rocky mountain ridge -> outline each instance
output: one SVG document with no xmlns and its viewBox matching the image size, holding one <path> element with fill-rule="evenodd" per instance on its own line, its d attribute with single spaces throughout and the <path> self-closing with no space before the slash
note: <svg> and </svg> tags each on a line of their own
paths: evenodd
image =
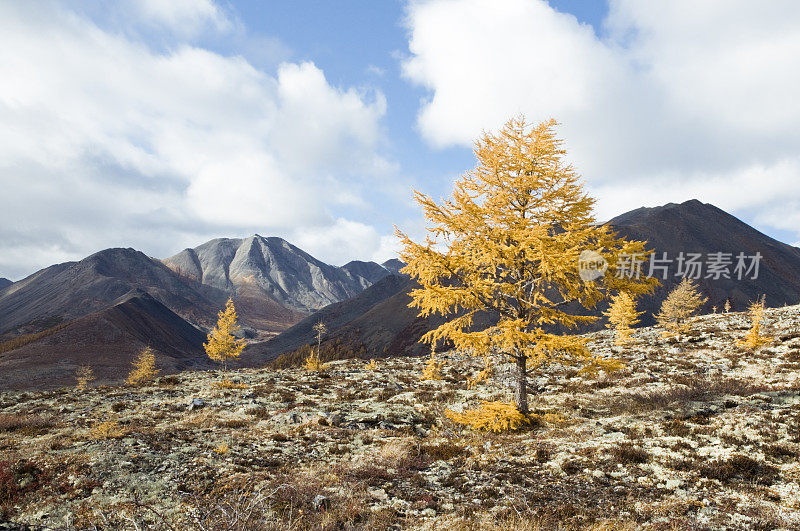
<svg viewBox="0 0 800 531">
<path fill-rule="evenodd" d="M 203 284 L 217 288 L 232 294 L 242 289 L 258 289 L 265 296 L 288 308 L 305 313 L 317 310 L 325 306 L 352 297 L 390 272 L 375 262 L 351 262 L 342 267 L 336 267 L 324 263 L 281 238 L 255 235 L 244 239 L 215 239 L 193 249 L 186 249 L 163 261 L 168 267 L 181 274 L 197 280 Z"/>
</svg>

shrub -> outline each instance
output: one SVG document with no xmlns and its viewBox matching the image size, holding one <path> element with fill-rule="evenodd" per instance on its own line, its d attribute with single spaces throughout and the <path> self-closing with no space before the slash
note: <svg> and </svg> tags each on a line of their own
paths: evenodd
<svg viewBox="0 0 800 531">
<path fill-rule="evenodd" d="M 650 459 L 650 455 L 644 449 L 636 447 L 632 445 L 627 444 L 615 447 L 612 452 L 618 463 L 629 464 L 640 464 L 648 462 Z"/>
<path fill-rule="evenodd" d="M 689 332 L 689 324 L 688 319 L 693 316 L 706 301 L 707 299 L 700 294 L 695 283 L 687 277 L 684 277 L 680 284 L 671 292 L 663 302 L 660 311 L 655 317 L 661 325 L 666 327 L 668 331 L 677 334 Z"/>
<path fill-rule="evenodd" d="M 438 360 L 433 350 L 429 359 L 426 363 L 423 373 L 420 379 L 422 381 L 436 381 L 442 379 L 442 372 L 441 372 L 443 361 Z"/>
<path fill-rule="evenodd" d="M 773 343 L 773 338 L 763 334 L 761 326 L 764 316 L 765 306 L 764 299 L 762 298 L 751 304 L 748 311 L 751 321 L 751 327 L 748 331 L 744 339 L 737 342 L 738 346 L 751 350 L 755 350 L 762 346 Z"/>
<path fill-rule="evenodd" d="M 212 383 L 212 387 L 220 389 L 248 389 L 248 386 L 245 384 L 237 382 L 232 382 L 226 378 L 221 381 Z"/>
<path fill-rule="evenodd" d="M 736 479 L 744 481 L 767 485 L 772 484 L 778 475 L 778 470 L 774 467 L 763 462 L 758 461 L 747 456 L 736 454 L 727 459 L 718 459 L 705 463 L 701 464 L 698 471 L 701 476 L 723 482 L 728 482 Z"/>
<path fill-rule="evenodd" d="M 53 422 L 50 418 L 46 418 L 35 415 L 11 414 L 0 414 L 0 432 L 17 432 L 28 435 L 32 435 L 44 432 L 49 428 L 53 426 Z"/>
<path fill-rule="evenodd" d="M 105 421 L 99 421 L 94 423 L 90 430 L 89 435 L 91 439 L 100 440 L 115 439 L 120 438 L 125 435 L 126 431 L 116 420 L 109 420 Z"/>
<path fill-rule="evenodd" d="M 510 431 L 517 431 L 532 424 L 532 416 L 521 413 L 515 404 L 499 401 L 492 402 L 483 401 L 480 408 L 466 411 L 462 413 L 446 410 L 445 415 L 456 423 L 468 426 L 473 429 L 498 433 Z"/>
<path fill-rule="evenodd" d="M 79 367 L 76 371 L 76 381 L 77 379 L 76 389 L 80 391 L 84 391 L 88 388 L 89 382 L 93 381 L 95 377 L 93 370 L 90 365 L 84 365 Z"/>
<path fill-rule="evenodd" d="M 138 355 L 132 364 L 132 369 L 127 378 L 126 383 L 129 385 L 140 385 L 145 382 L 152 380 L 160 371 L 155 368 L 155 352 L 149 347 L 145 347 Z"/>
</svg>

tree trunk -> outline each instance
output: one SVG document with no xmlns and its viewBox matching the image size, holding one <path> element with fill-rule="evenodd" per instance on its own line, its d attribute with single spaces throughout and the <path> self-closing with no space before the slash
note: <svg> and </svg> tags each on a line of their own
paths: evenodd
<svg viewBox="0 0 800 531">
<path fill-rule="evenodd" d="M 517 375 L 517 384 L 515 394 L 515 401 L 518 408 L 521 413 L 525 414 L 529 413 L 528 405 L 527 376 L 527 366 L 526 368 L 527 357 L 523 354 L 516 357 Z"/>
</svg>

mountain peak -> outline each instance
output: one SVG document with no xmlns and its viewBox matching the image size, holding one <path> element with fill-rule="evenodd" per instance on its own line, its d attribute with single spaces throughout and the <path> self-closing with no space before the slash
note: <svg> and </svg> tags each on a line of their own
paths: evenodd
<svg viewBox="0 0 800 531">
<path fill-rule="evenodd" d="M 257 233 L 244 239 L 218 239 L 207 242 L 193 249 L 187 249 L 162 261 L 171 269 L 193 276 L 204 284 L 221 289 L 233 295 L 241 296 L 246 292 L 250 298 L 266 298 L 295 311 L 306 312 L 317 310 L 327 305 L 353 296 L 389 272 L 376 263 L 364 263 L 360 266 L 337 267 L 324 263 L 280 237 L 267 237 Z"/>
</svg>

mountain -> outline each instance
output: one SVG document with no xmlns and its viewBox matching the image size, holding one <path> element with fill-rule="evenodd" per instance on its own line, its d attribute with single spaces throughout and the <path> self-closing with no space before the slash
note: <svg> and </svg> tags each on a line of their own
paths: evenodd
<svg viewBox="0 0 800 531">
<path fill-rule="evenodd" d="M 133 249 L 114 248 L 98 252 L 78 262 L 69 262 L 51 266 L 13 284 L 0 292 L 0 334 L 10 334 L 36 332 L 58 323 L 68 321 L 109 307 L 120 298 L 133 291 L 139 290 L 147 293 L 172 311 L 190 322 L 206 326 L 213 324 L 218 309 L 224 306 L 227 296 L 224 292 L 179 276 L 159 261 Z"/>
<path fill-rule="evenodd" d="M 0 389 L 25 388 L 47 388 L 75 385 L 74 371 L 81 365 L 91 365 L 99 383 L 123 380 L 130 369 L 131 360 L 145 347 L 150 346 L 156 351 L 157 367 L 165 374 L 193 368 L 206 368 L 213 365 L 202 350 L 206 334 L 190 324 L 144 291 L 135 290 L 114 301 L 111 306 L 76 319 L 54 328 L 16 349 L 0 353 Z"/>
<path fill-rule="evenodd" d="M 373 262 L 369 262 L 354 260 L 341 267 L 355 277 L 359 277 L 367 279 L 372 285 L 388 275 L 397 272 L 386 268 L 385 266 Z"/>
<path fill-rule="evenodd" d="M 406 264 L 398 259 L 394 258 L 380 264 L 386 269 L 394 273 L 399 273 L 400 271 Z"/>
<path fill-rule="evenodd" d="M 654 295 L 641 301 L 640 309 L 650 313 L 657 312 L 665 296 L 681 279 L 678 272 L 680 253 L 700 253 L 703 266 L 700 277 L 696 281 L 709 300 L 704 307 L 708 312 L 715 306 L 720 309 L 728 298 L 734 310 L 742 311 L 753 301 L 764 295 L 767 306 L 777 307 L 800 302 L 800 249 L 775 240 L 713 205 L 692 200 L 679 204 L 672 203 L 657 207 L 636 209 L 608 221 L 619 234 L 627 238 L 648 241 L 647 249 L 655 249 L 655 259 L 665 258 L 673 261 L 662 263 L 667 269 L 667 278 L 663 279 L 663 271 L 656 269 L 654 273 L 661 283 Z M 732 263 L 724 267 L 731 278 L 714 278 L 715 274 L 708 269 L 709 254 L 725 253 Z M 750 267 L 752 261 L 749 257 L 761 254 L 757 278 L 752 278 L 754 271 L 739 280 L 735 269 L 740 252 L 747 257 L 745 264 Z M 649 263 L 643 265 L 643 273 L 649 273 Z M 643 324 L 650 324 L 652 320 L 646 319 Z"/>
<path fill-rule="evenodd" d="M 619 234 L 629 239 L 646 240 L 648 249 L 654 249 L 659 259 L 665 252 L 668 259 L 677 260 L 679 253 L 701 253 L 704 260 L 709 253 L 732 253 L 734 263 L 730 267 L 731 279 L 697 279 L 700 288 L 709 299 L 702 311 L 709 313 L 714 305 L 721 309 L 726 299 L 730 300 L 734 310 L 744 310 L 750 302 L 765 294 L 767 306 L 775 307 L 800 303 L 800 249 L 784 244 L 765 235 L 735 217 L 712 205 L 692 200 L 679 204 L 671 203 L 660 207 L 635 209 L 608 222 Z M 332 306 L 289 329 L 262 346 L 254 345 L 251 351 L 270 358 L 295 349 L 305 343 L 311 342 L 310 326 L 320 320 L 328 324 L 328 341 L 340 340 L 357 350 L 363 347 L 370 356 L 420 353 L 426 349 L 416 341 L 427 331 L 441 322 L 435 318 L 419 319 L 416 310 L 408 308 L 409 294 L 415 283 L 409 279 L 394 291 L 385 291 L 385 300 L 377 300 L 378 291 L 370 299 L 371 305 L 348 306 L 348 301 Z M 676 260 L 668 269 L 668 277 L 652 296 L 640 299 L 639 308 L 647 313 L 642 316 L 642 325 L 650 324 L 666 295 L 681 279 L 676 274 L 678 265 Z M 762 257 L 758 278 L 737 280 L 734 273 L 735 258 L 740 252 L 750 256 L 760 253 Z M 341 317 L 328 323 L 329 314 L 344 307 L 354 310 L 346 313 L 350 319 L 343 323 Z M 642 267 L 645 274 L 649 272 L 646 262 Z M 603 326 L 603 321 L 599 321 L 592 329 Z M 358 308 L 364 309 L 359 315 L 354 315 Z M 594 313 L 598 316 L 603 308 L 598 308 Z"/>
<path fill-rule="evenodd" d="M 0 290 L 1 290 L 10 285 L 14 283 L 10 280 L 6 278 L 0 278 Z"/>
<path fill-rule="evenodd" d="M 216 239 L 192 249 L 186 249 L 163 261 L 168 267 L 182 275 L 195 279 L 205 285 L 217 288 L 231 294 L 247 293 L 248 298 L 254 301 L 265 298 L 292 310 L 305 314 L 356 295 L 380 277 L 377 263 L 353 262 L 341 268 L 326 264 L 280 238 L 255 235 L 244 239 Z"/>
<path fill-rule="evenodd" d="M 370 311 L 376 304 L 383 303 L 398 294 L 406 294 L 413 282 L 407 277 L 394 274 L 389 274 L 354 297 L 340 302 L 334 303 L 316 312 L 267 342 L 254 344 L 248 347 L 243 356 L 248 365 L 259 365 L 272 359 L 282 353 L 291 351 L 314 341 L 315 333 L 313 326 L 319 322 L 323 322 L 329 331 L 325 339 L 340 338 L 351 335 L 354 331 L 351 325 Z M 380 333 L 380 325 L 385 323 L 379 323 L 368 327 L 370 333 Z"/>
</svg>

